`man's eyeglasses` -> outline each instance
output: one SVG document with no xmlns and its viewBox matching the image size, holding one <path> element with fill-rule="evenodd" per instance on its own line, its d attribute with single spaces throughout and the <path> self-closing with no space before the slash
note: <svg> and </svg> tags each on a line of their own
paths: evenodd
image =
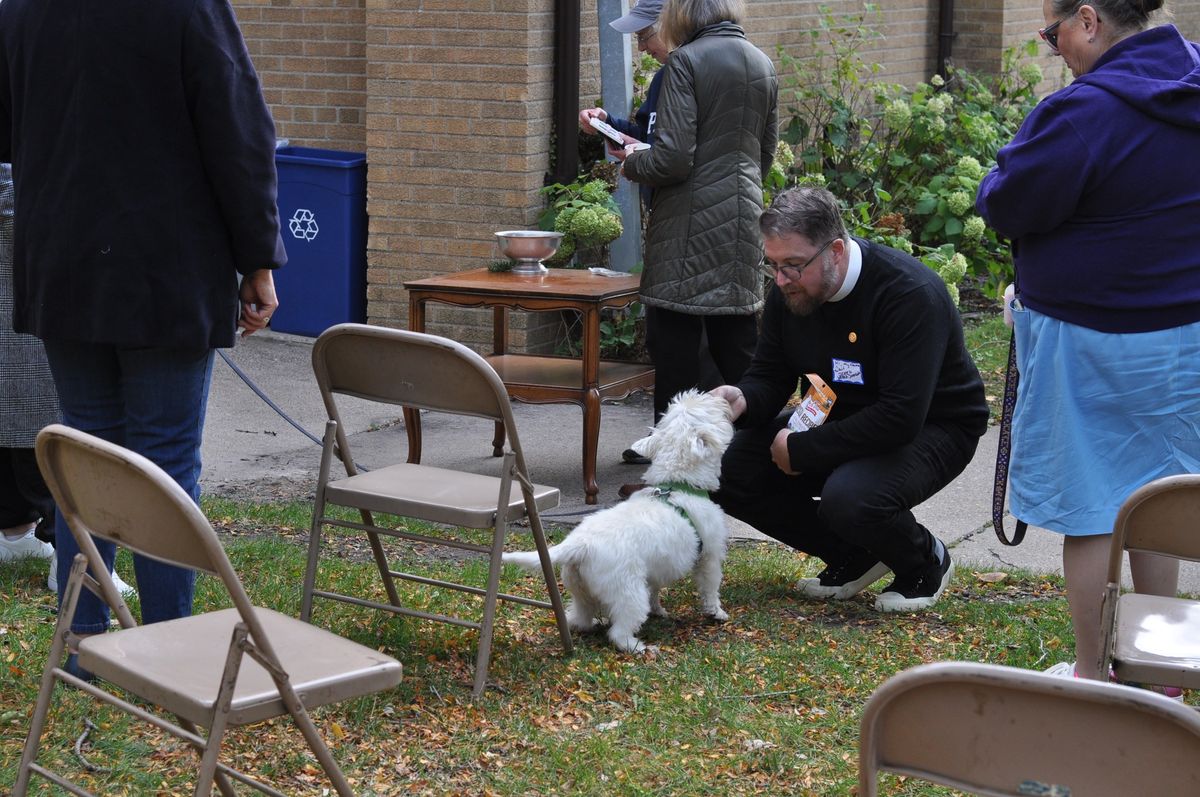
<svg viewBox="0 0 1200 797">
<path fill-rule="evenodd" d="M 782 276 L 788 281 L 796 281 L 800 279 L 807 268 L 822 255 L 833 242 L 840 239 L 835 237 L 820 247 L 815 254 L 799 266 L 791 265 L 776 266 L 764 259 L 761 264 L 764 274 L 772 278 Z"/>
<path fill-rule="evenodd" d="M 646 46 L 657 34 L 657 30 L 653 28 L 651 29 L 636 33 L 636 41 L 639 46 Z"/>
<path fill-rule="evenodd" d="M 1078 6 L 1068 14 L 1047 27 L 1038 30 L 1038 35 L 1056 52 L 1058 52 L 1058 35 L 1057 30 L 1062 23 L 1078 12 L 1079 8 Z"/>
</svg>

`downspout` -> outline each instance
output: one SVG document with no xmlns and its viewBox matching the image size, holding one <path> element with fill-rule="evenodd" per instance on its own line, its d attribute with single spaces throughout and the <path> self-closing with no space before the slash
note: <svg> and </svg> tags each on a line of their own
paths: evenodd
<svg viewBox="0 0 1200 797">
<path fill-rule="evenodd" d="M 570 183 L 576 178 L 579 166 L 578 143 L 578 124 L 580 61 L 580 0 L 555 0 L 553 117 L 554 129 L 553 167 L 546 177 L 546 183 Z"/>
<path fill-rule="evenodd" d="M 957 35 L 954 30 L 953 20 L 954 14 L 954 0 L 939 0 L 939 23 L 938 46 L 936 62 L 936 74 L 946 78 L 947 67 L 952 55 L 952 44 Z"/>
</svg>

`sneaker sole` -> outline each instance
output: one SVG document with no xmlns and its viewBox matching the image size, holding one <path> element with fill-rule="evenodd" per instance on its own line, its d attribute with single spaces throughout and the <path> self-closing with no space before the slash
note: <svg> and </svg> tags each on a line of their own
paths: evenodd
<svg viewBox="0 0 1200 797">
<path fill-rule="evenodd" d="M 858 594 L 868 586 L 885 577 L 891 570 L 884 563 L 879 562 L 858 579 L 839 586 L 823 586 L 817 578 L 806 578 L 798 580 L 795 585 L 795 589 L 805 596 L 814 598 L 840 600 L 847 600 Z"/>
<path fill-rule="evenodd" d="M 884 592 L 876 599 L 875 610 L 883 612 L 898 612 L 919 610 L 929 608 L 938 601 L 950 582 L 955 566 L 953 561 L 951 561 L 935 593 L 931 596 L 914 598 L 905 598 L 901 594 L 892 592 Z"/>
</svg>

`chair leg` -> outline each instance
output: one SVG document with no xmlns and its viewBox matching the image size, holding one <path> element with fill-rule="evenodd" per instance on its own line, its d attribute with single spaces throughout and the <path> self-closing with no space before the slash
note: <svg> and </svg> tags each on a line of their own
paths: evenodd
<svg viewBox="0 0 1200 797">
<path fill-rule="evenodd" d="M 321 540 L 323 511 L 324 507 L 323 491 L 318 488 L 311 526 L 306 568 L 302 590 L 302 604 L 299 619 L 305 622 L 311 622 L 311 617 L 316 574 L 318 568 Z"/>
<path fill-rule="evenodd" d="M 368 531 L 367 537 L 375 561 L 384 585 L 385 591 L 391 604 L 397 607 L 401 606 L 399 597 L 386 553 L 383 549 L 378 533 Z M 364 524 L 374 526 L 373 516 L 369 512 L 363 511 L 362 516 Z"/>
<path fill-rule="evenodd" d="M 67 638 L 82 584 L 82 575 L 87 565 L 86 558 L 81 554 L 76 554 L 69 573 L 49 655 L 46 661 L 31 723 L 18 768 L 16 781 L 12 790 L 12 797 L 23 797 L 27 792 L 33 764 L 46 720 L 56 680 L 53 670 L 61 664 L 66 647 Z"/>
<path fill-rule="evenodd" d="M 214 779 L 218 789 L 223 797 L 237 797 L 237 793 L 228 777 L 218 768 L 214 774 Z M 179 726 L 185 730 L 197 736 L 203 735 L 197 726 L 193 723 L 185 718 L 176 715 L 176 721 Z"/>
<path fill-rule="evenodd" d="M 479 638 L 472 698 L 480 698 L 486 686 L 498 597 L 500 575 L 502 570 L 502 558 L 504 541 L 508 526 L 507 514 L 515 469 L 515 453 L 505 452 L 502 466 L 499 499 L 493 527 L 493 540 L 490 555 L 488 579 L 485 595 L 484 611 Z"/>
<path fill-rule="evenodd" d="M 564 650 L 564 654 L 571 655 L 573 651 L 573 644 L 570 630 L 557 581 L 549 555 L 539 511 L 531 491 L 525 490 L 524 494 L 531 531 L 539 557 L 547 590 Z"/>
<path fill-rule="evenodd" d="M 355 797 L 353 790 L 324 740 L 320 735 L 305 708 L 288 680 L 276 677 L 275 682 L 283 702 L 326 774 L 334 788 L 340 797 Z"/>
<path fill-rule="evenodd" d="M 483 694 L 486 686 L 494 629 L 494 623 L 498 600 L 499 583 L 502 567 L 503 544 L 508 524 L 499 518 L 493 534 L 493 543 L 490 559 L 488 581 L 486 590 L 483 619 L 481 624 L 472 697 L 477 698 Z"/>
<path fill-rule="evenodd" d="M 210 797 L 214 778 L 218 776 L 217 767 L 222 740 L 228 721 L 228 716 L 245 647 L 248 630 L 244 623 L 238 623 L 234 628 L 229 647 L 220 687 L 215 701 L 212 720 L 200 765 L 194 793 L 195 797 Z M 222 794 L 226 793 L 222 787 Z"/>
<path fill-rule="evenodd" d="M 325 487 L 328 483 L 334 448 L 336 444 L 337 422 L 330 420 L 326 423 L 315 499 L 311 523 L 307 562 L 302 592 L 302 602 L 300 619 L 305 622 L 311 622 L 311 614 L 316 575 L 319 561 L 320 545 L 320 537 L 322 532 L 325 503 Z"/>
</svg>

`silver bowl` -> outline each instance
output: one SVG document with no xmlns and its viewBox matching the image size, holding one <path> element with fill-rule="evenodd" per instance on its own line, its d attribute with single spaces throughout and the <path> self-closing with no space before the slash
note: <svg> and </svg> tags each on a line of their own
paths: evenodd
<svg viewBox="0 0 1200 797">
<path fill-rule="evenodd" d="M 534 275 L 543 274 L 548 271 L 541 261 L 553 256 L 560 245 L 564 233 L 558 232 L 512 230 L 495 232 L 501 254 L 516 262 L 511 273 L 522 275 Z"/>
</svg>

